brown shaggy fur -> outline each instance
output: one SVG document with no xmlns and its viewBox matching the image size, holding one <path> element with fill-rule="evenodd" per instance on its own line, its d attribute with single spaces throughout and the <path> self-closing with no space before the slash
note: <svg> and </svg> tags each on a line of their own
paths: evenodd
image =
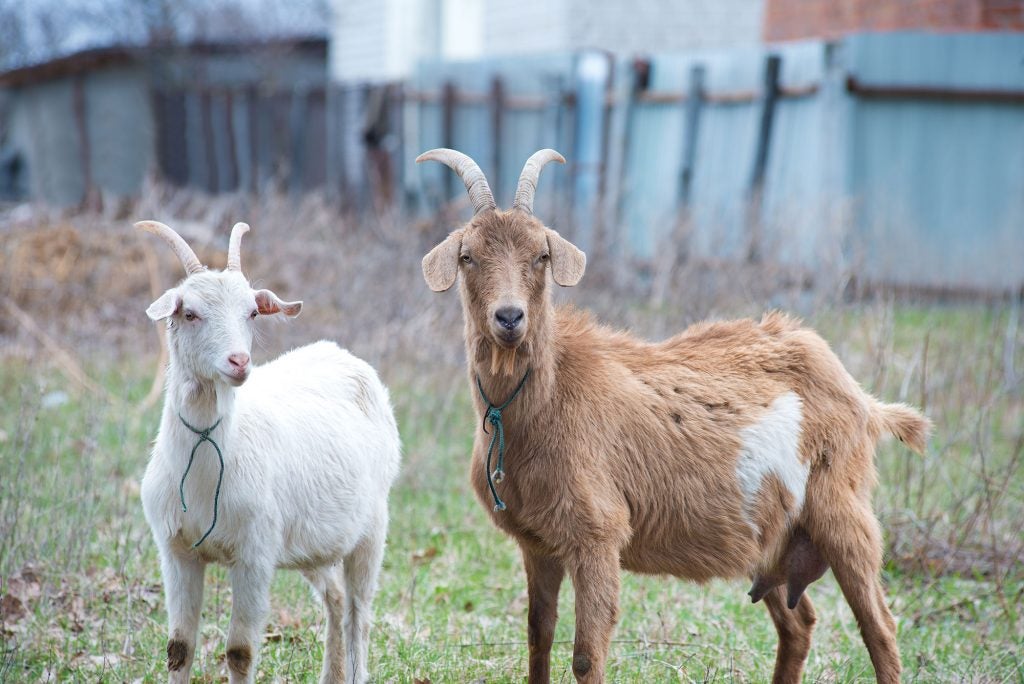
<svg viewBox="0 0 1024 684">
<path fill-rule="evenodd" d="M 556 282 L 571 286 L 583 273 L 583 254 L 526 212 L 486 210 L 424 257 L 424 276 L 434 291 L 449 288 L 459 272 L 470 380 L 477 414 L 487 410 L 474 388 L 477 375 L 491 400 L 504 402 L 529 367 L 531 375 L 520 395 L 503 412 L 506 442 L 505 477 L 498 488 L 508 510 L 491 513 L 493 522 L 516 540 L 522 551 L 528 583 L 530 682 L 547 682 L 559 587 L 567 574 L 576 588 L 576 631 L 572 669 L 579 682 L 603 682 L 606 656 L 617 618 L 620 569 L 704 581 L 714 578 L 766 577 L 761 591 L 780 638 L 774 680 L 798 682 L 810 644 L 815 611 L 803 590 L 825 563 L 831 567 L 857 619 L 880 682 L 897 682 L 901 668 L 892 619 L 879 580 L 882 546 L 870 499 L 876 478 L 873 456 L 882 433 L 893 433 L 917 451 L 923 449 L 929 423 L 910 407 L 880 403 L 861 389 L 821 337 L 786 315 L 771 312 L 762 319 L 698 324 L 665 341 L 653 344 L 595 323 L 586 313 L 551 305 L 548 265 Z M 742 430 L 763 416 L 775 397 L 794 391 L 803 402 L 799 455 L 809 466 L 805 503 L 798 512 L 787 489 L 772 475 L 764 479 L 752 514 L 757 533 L 747 521 L 736 473 Z M 483 466 L 488 437 L 477 431 L 471 468 L 472 485 L 486 509 L 493 509 Z M 512 305 L 524 310 L 523 337 L 509 341 L 494 320 L 496 308 Z M 777 585 L 789 582 L 794 611 Z"/>
</svg>

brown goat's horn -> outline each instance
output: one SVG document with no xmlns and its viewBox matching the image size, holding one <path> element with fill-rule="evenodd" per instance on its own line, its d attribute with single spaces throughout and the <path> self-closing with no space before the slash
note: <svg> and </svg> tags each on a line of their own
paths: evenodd
<svg viewBox="0 0 1024 684">
<path fill-rule="evenodd" d="M 183 265 L 187 274 L 191 275 L 207 269 L 203 266 L 192 249 L 180 235 L 168 226 L 156 221 L 141 221 L 134 224 L 136 228 L 161 237 L 173 250 Z"/>
<path fill-rule="evenodd" d="M 495 208 L 496 204 L 491 190 L 483 173 L 477 164 L 468 156 L 455 150 L 444 148 L 437 148 L 421 154 L 416 160 L 417 164 L 429 160 L 433 160 L 441 162 L 453 169 L 462 179 L 469 194 L 475 213 Z"/>
<path fill-rule="evenodd" d="M 231 271 L 241 271 L 240 247 L 242 236 L 250 230 L 249 224 L 242 222 L 238 222 L 233 227 L 230 236 L 226 270 Z"/>
<path fill-rule="evenodd" d="M 532 215 L 534 198 L 540 172 L 547 163 L 555 161 L 564 165 L 565 159 L 561 154 L 551 149 L 542 149 L 532 155 L 525 164 L 519 179 L 512 208 L 521 210 Z"/>
</svg>

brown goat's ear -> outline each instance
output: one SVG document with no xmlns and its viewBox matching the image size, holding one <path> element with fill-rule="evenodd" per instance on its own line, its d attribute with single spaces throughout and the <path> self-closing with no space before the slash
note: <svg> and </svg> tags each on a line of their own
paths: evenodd
<svg viewBox="0 0 1024 684">
<path fill-rule="evenodd" d="M 429 287 L 435 292 L 442 292 L 447 290 L 454 284 L 458 271 L 458 261 L 463 232 L 461 229 L 453 232 L 441 243 L 431 250 L 422 260 L 422 268 L 424 277 Z"/>
<path fill-rule="evenodd" d="M 552 273 L 555 282 L 564 287 L 570 287 L 576 285 L 583 276 L 586 265 L 586 255 L 574 245 L 560 236 L 557 232 L 551 229 L 546 229 Z"/>
<path fill-rule="evenodd" d="M 269 290 L 263 289 L 254 293 L 258 311 L 260 315 L 270 315 L 279 313 L 283 313 L 287 316 L 292 317 L 296 316 L 300 313 L 302 306 L 302 301 L 292 302 L 286 302 L 282 300 L 273 292 Z"/>
<path fill-rule="evenodd" d="M 156 321 L 167 318 L 177 312 L 182 307 L 182 301 L 181 297 L 176 289 L 169 289 L 148 307 L 146 311 L 147 315 L 151 320 Z"/>
</svg>

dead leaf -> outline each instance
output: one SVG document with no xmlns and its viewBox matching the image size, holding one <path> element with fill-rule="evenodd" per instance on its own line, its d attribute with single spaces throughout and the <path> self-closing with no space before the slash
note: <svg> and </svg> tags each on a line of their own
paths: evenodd
<svg viewBox="0 0 1024 684">
<path fill-rule="evenodd" d="M 14 622 L 19 621 L 27 615 L 27 611 L 22 600 L 12 594 L 6 594 L 0 598 L 0 621 L 5 622 Z"/>
<path fill-rule="evenodd" d="M 432 559 L 438 555 L 438 550 L 436 546 L 432 546 L 425 549 L 420 549 L 413 553 L 411 558 L 414 563 L 417 563 Z"/>
</svg>

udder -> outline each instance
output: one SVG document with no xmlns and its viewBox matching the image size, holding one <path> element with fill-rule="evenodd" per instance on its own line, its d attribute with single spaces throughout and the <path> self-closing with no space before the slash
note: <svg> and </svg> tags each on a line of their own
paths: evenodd
<svg viewBox="0 0 1024 684">
<path fill-rule="evenodd" d="M 787 607 L 794 609 L 807 586 L 822 577 L 829 566 L 804 530 L 798 527 L 794 531 L 781 557 L 772 571 L 755 575 L 752 588 L 748 593 L 754 603 L 758 602 L 771 590 L 784 584 L 787 586 Z"/>
</svg>

